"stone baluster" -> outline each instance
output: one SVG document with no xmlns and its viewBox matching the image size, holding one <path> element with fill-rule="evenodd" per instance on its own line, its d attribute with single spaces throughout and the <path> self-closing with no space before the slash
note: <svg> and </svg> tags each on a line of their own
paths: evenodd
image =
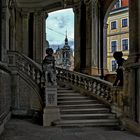
<svg viewBox="0 0 140 140">
<path fill-rule="evenodd" d="M 76 86 L 78 86 L 89 91 L 91 91 L 95 94 L 101 97 L 101 98 L 109 103 L 113 102 L 112 101 L 112 97 L 110 96 L 112 96 L 110 91 L 112 86 L 107 84 L 108 83 L 104 83 L 106 82 L 102 80 L 101 81 L 88 76 L 82 74 L 82 76 L 79 72 L 79 74 L 74 72 L 71 72 L 67 70 L 66 72 L 62 70 L 63 71 L 59 72 L 58 78 L 59 77 L 63 76 L 62 79 L 59 79 L 61 78 L 58 79 L 63 81 L 64 79 L 72 83 Z M 64 75 L 66 76 L 64 77 L 63 75 Z"/>
<path fill-rule="evenodd" d="M 101 96 L 100 95 L 100 83 L 98 83 L 97 88 L 97 95 Z"/>
<path fill-rule="evenodd" d="M 36 78 L 37 85 L 38 84 L 42 81 L 40 81 L 41 78 L 40 73 L 41 72 L 37 71 Z"/>
<path fill-rule="evenodd" d="M 22 71 L 25 71 L 25 65 L 23 61 L 21 62 L 22 66 Z"/>
<path fill-rule="evenodd" d="M 31 70 L 30 65 L 28 63 L 27 68 L 27 73 L 30 77 L 31 74 L 30 72 Z"/>
<path fill-rule="evenodd" d="M 85 77 L 84 82 L 84 89 L 87 89 L 87 79 Z"/>
<path fill-rule="evenodd" d="M 37 79 L 35 77 L 35 69 L 36 68 L 32 67 L 32 76 L 33 80 Z"/>
</svg>

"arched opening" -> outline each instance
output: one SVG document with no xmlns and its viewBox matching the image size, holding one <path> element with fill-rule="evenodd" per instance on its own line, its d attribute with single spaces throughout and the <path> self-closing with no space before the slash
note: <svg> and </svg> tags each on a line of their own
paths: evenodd
<svg viewBox="0 0 140 140">
<path fill-rule="evenodd" d="M 56 62 L 56 66 L 67 69 L 72 70 L 74 69 L 74 32 L 74 14 L 72 9 L 70 8 L 68 9 L 59 10 L 57 11 L 48 13 L 48 17 L 46 20 L 46 44 L 45 48 L 49 48 L 49 47 L 53 49 L 54 50 L 54 54 Z"/>
<path fill-rule="evenodd" d="M 113 56 L 113 53 L 116 51 L 122 51 L 123 55 L 123 58 L 126 60 L 128 58 L 129 52 L 129 5 L 128 0 L 114 0 L 110 5 L 106 13 L 104 20 L 104 31 L 105 29 L 104 38 L 104 42 L 105 46 L 103 46 L 107 48 L 107 69 L 108 71 L 107 80 L 114 82 L 114 80 L 116 73 L 117 65 L 116 61 Z"/>
</svg>

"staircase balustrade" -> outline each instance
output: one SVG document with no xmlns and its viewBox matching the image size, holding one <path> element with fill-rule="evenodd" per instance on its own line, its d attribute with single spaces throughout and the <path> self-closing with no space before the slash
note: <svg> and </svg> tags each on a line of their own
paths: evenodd
<svg viewBox="0 0 140 140">
<path fill-rule="evenodd" d="M 41 82 L 42 72 L 41 66 L 35 62 L 31 59 L 26 56 L 25 55 L 15 51 L 8 51 L 8 59 L 9 57 L 8 62 L 9 60 L 8 64 L 10 68 L 11 67 L 14 71 L 15 67 L 17 71 L 18 69 L 18 72 L 22 72 L 23 73 L 32 79 L 36 84 L 41 86 Z"/>
<path fill-rule="evenodd" d="M 44 82 L 42 74 L 42 70 L 41 65 L 40 65 L 34 61 L 23 54 L 20 53 L 15 51 L 9 51 L 7 52 L 8 54 L 8 66 L 13 74 L 19 73 L 18 74 L 29 84 L 31 85 L 36 92 L 39 100 L 40 102 L 41 108 L 43 108 L 44 104 L 44 94 L 42 94 L 43 86 L 43 82 Z M 38 108 L 39 107 L 35 108 L 38 109 Z"/>
<path fill-rule="evenodd" d="M 70 71 L 65 69 L 62 69 L 57 67 L 57 79 L 61 81 L 65 81 L 70 82 L 70 83 L 75 85 L 76 86 L 86 90 L 92 95 L 96 95 L 96 97 L 98 97 L 104 101 L 108 104 L 111 105 L 115 104 L 117 106 L 122 108 L 123 104 L 123 92 L 121 87 L 121 89 L 118 87 L 113 87 L 112 83 L 109 82 L 101 79 L 97 77 L 95 77 L 80 73 L 74 71 Z"/>
<path fill-rule="evenodd" d="M 118 87 L 113 87 L 112 83 L 109 82 L 101 79 L 100 78 L 91 76 L 73 71 L 71 71 L 57 67 L 56 66 L 57 80 L 59 81 L 68 82 L 77 87 L 79 87 L 88 91 L 89 91 L 90 95 L 95 95 L 95 96 L 100 98 L 101 99 L 111 106 L 112 105 L 114 105 L 120 108 L 121 108 L 122 112 L 124 109 L 124 102 L 123 104 L 124 99 L 123 90 Z M 41 87 L 42 79 L 42 72 L 41 65 L 38 64 L 26 56 L 20 53 L 13 51 L 8 51 L 9 68 L 10 66 L 14 71 L 15 69 L 25 74 L 32 79 L 35 83 Z"/>
</svg>

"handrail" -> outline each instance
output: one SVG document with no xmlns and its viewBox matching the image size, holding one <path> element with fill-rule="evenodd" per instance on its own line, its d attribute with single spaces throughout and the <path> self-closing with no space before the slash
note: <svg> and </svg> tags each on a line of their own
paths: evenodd
<svg viewBox="0 0 140 140">
<path fill-rule="evenodd" d="M 22 72 L 29 76 L 36 84 L 40 85 L 41 83 L 42 70 L 40 65 L 35 62 L 31 59 L 26 56 L 25 55 L 15 51 L 8 51 L 8 59 L 9 57 L 8 61 L 9 61 L 8 63 L 9 67 L 16 67 L 17 70 Z"/>
<path fill-rule="evenodd" d="M 8 73 L 11 73 L 10 69 L 8 68 L 7 64 L 0 62 L 0 69 Z"/>
<path fill-rule="evenodd" d="M 113 98 L 112 93 L 111 91 L 113 87 L 112 84 L 112 83 L 106 81 L 99 78 L 95 77 L 80 73 L 74 71 L 70 71 L 65 69 L 62 69 L 57 67 L 56 70 L 57 68 L 57 79 L 61 81 L 67 81 L 77 86 L 89 91 L 91 94 L 95 94 L 97 96 L 101 98 L 106 101 L 109 105 L 110 104 L 113 102 Z"/>
</svg>

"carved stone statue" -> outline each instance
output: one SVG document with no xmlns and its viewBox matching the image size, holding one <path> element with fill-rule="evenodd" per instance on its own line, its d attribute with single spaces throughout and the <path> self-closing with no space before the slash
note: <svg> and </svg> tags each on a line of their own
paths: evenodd
<svg viewBox="0 0 140 140">
<path fill-rule="evenodd" d="M 122 59 L 123 53 L 120 51 L 116 52 L 114 52 L 113 56 L 117 62 L 118 66 L 117 70 L 116 71 L 117 73 L 115 81 L 113 85 L 114 86 L 123 86 L 123 73 L 124 69 L 123 64 L 125 61 L 125 60 L 123 57 Z"/>
<path fill-rule="evenodd" d="M 53 54 L 53 49 L 52 48 L 48 48 L 47 50 L 46 48 L 46 56 L 43 61 L 42 64 L 43 74 L 44 72 L 45 77 L 45 81 L 46 85 L 56 85 L 56 75 L 55 64 L 55 60 Z"/>
</svg>

